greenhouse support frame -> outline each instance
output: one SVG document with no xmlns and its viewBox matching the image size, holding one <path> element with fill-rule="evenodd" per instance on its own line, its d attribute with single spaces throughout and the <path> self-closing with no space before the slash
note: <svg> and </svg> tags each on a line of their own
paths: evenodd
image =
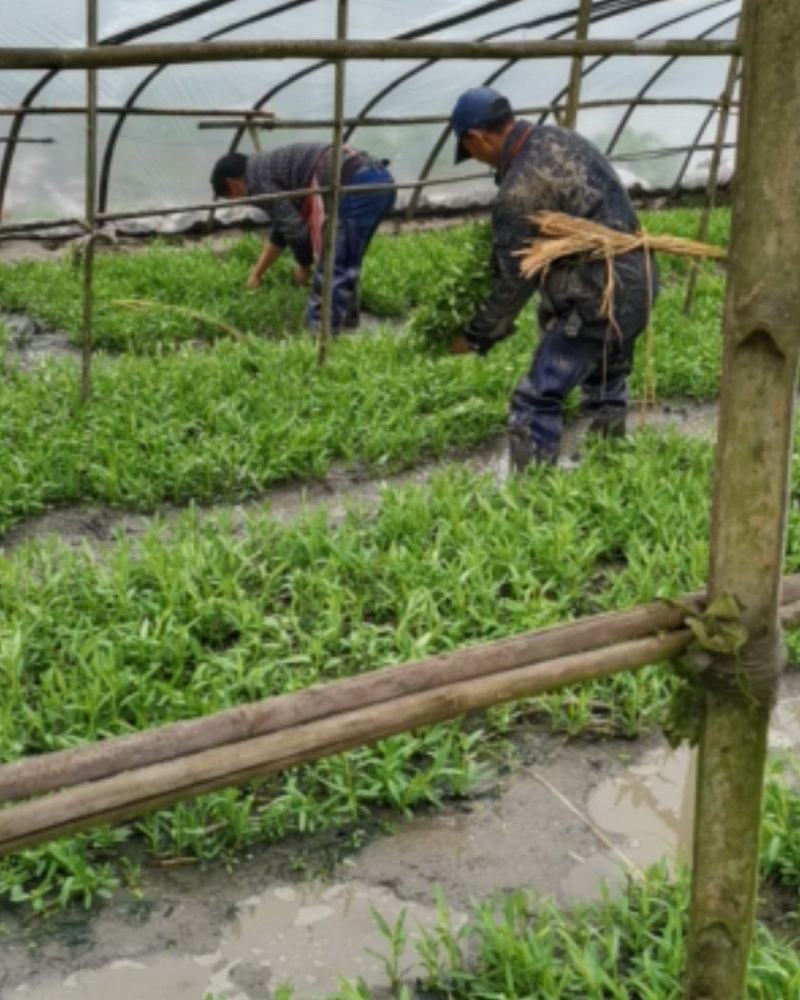
<svg viewBox="0 0 800 1000">
<path fill-rule="evenodd" d="M 276 41 L 100 46 L 91 43 L 84 49 L 7 49 L 0 51 L 0 68 L 84 69 L 236 59 L 325 58 L 339 61 L 342 95 L 344 60 L 378 58 L 581 58 L 588 55 L 742 55 L 743 75 L 739 129 L 740 171 L 734 201 L 730 268 L 724 320 L 723 378 L 713 506 L 709 615 L 721 598 L 735 603 L 746 638 L 743 650 L 707 654 L 696 678 L 703 700 L 691 916 L 686 984 L 686 1000 L 732 1000 L 744 996 L 747 953 L 752 933 L 760 807 L 768 720 L 782 664 L 778 599 L 783 554 L 800 316 L 800 293 L 795 282 L 800 265 L 800 174 L 793 152 L 800 147 L 800 84 L 783 68 L 795 60 L 792 39 L 800 37 L 800 6 L 746 0 L 743 35 L 740 41 L 587 39 L 500 43 L 348 40 Z M 451 699 L 409 724 L 458 713 L 502 696 L 490 680 L 479 701 Z M 94 180 L 91 207 L 82 223 L 91 247 L 98 222 L 126 216 L 94 212 Z M 1 811 L 0 820 L 8 829 L 17 810 L 47 811 L 46 799 Z M 258 772 L 258 747 L 253 748 L 247 765 L 235 772 L 242 778 Z M 616 665 L 606 658 L 607 672 L 634 667 L 615 646 Z M 344 742 L 332 733 L 326 753 L 354 745 L 354 730 Z M 342 103 L 337 89 L 334 119 L 334 142 L 343 127 Z M 358 741 L 376 738 L 368 727 L 359 731 Z M 97 108 L 89 98 L 87 118 L 96 120 Z M 206 788 L 207 779 L 198 778 L 190 793 Z M 719 128 L 714 149 L 723 148 L 724 129 Z M 671 647 L 671 655 L 686 647 L 683 638 Z M 330 192 L 335 199 L 342 190 L 335 179 Z M 290 766 L 280 757 L 269 769 Z M 718 104 L 727 112 L 730 94 Z M 337 0 L 340 16 L 347 0 Z"/>
</svg>

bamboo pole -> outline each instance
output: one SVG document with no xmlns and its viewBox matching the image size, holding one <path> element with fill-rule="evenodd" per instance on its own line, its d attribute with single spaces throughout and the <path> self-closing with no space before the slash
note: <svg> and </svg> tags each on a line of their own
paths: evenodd
<svg viewBox="0 0 800 1000">
<path fill-rule="evenodd" d="M 117 212 L 96 213 L 95 220 L 103 223 L 116 222 L 134 219 L 165 216 L 178 213 L 206 211 L 221 208 L 220 202 L 204 202 L 185 206 L 176 206 Z M 489 179 L 492 175 L 483 172 L 460 176 L 401 183 L 350 186 L 344 185 L 340 189 L 343 194 L 358 192 L 411 189 Z M 328 185 L 314 188 L 306 188 L 226 200 L 223 207 L 257 206 L 270 202 L 301 197 L 309 193 L 327 194 L 331 189 Z M 85 221 L 71 216 L 56 220 L 36 220 L 0 226 L 0 238 L 12 236 L 21 233 L 76 225 L 86 230 Z"/>
<path fill-rule="evenodd" d="M 197 795 L 236 785 L 353 748 L 411 729 L 450 719 L 508 701 L 529 697 L 640 667 L 681 654 L 692 637 L 688 628 L 522 667 L 502 673 L 444 685 L 374 705 L 346 711 L 264 735 L 120 773 L 0 811 L 0 856 L 55 838 L 106 823 L 119 822 Z M 800 601 L 785 609 L 787 624 L 800 624 Z"/>
<path fill-rule="evenodd" d="M 738 77 L 740 56 L 731 56 L 726 79 L 722 92 L 715 140 L 706 188 L 706 202 L 701 212 L 696 239 L 704 243 L 707 239 L 711 213 L 716 203 L 717 186 L 719 171 L 730 115 L 730 110 L 733 93 Z M 699 270 L 699 262 L 693 261 L 690 267 L 683 309 L 685 316 L 690 313 L 694 297 Z"/>
<path fill-rule="evenodd" d="M 687 609 L 701 610 L 705 596 L 696 591 L 673 602 L 656 602 L 624 611 L 597 615 L 575 622 L 376 671 L 222 711 L 214 714 L 100 741 L 82 747 L 35 756 L 0 766 L 0 801 L 10 801 L 71 784 L 96 780 L 119 772 L 314 721 L 331 714 L 340 713 L 427 691 L 439 686 L 461 682 L 629 642 L 681 629 Z M 792 616 L 800 600 L 800 574 L 784 578 L 782 593 L 783 611 Z"/>
<path fill-rule="evenodd" d="M 338 714 L 262 736 L 126 772 L 0 811 L 0 855 L 96 825 L 117 822 L 162 806 L 220 788 L 228 787 L 384 738 L 403 731 L 447 719 L 506 701 L 533 695 L 600 676 L 607 676 L 676 655 L 688 643 L 689 630 L 678 630 L 671 633 L 587 653 L 449 685 Z"/>
<path fill-rule="evenodd" d="M 93 279 L 95 248 L 97 121 L 96 109 L 97 101 L 97 71 L 89 68 L 86 72 L 87 102 L 85 153 L 86 164 L 85 181 L 85 213 L 87 232 L 83 252 L 81 355 L 80 396 L 82 402 L 86 404 L 91 394 L 92 331 L 93 315 Z M 87 44 L 91 47 L 97 44 L 97 0 L 86 0 Z"/>
<path fill-rule="evenodd" d="M 450 116 L 438 114 L 410 116 L 391 116 L 345 117 L 342 123 L 347 127 L 394 127 L 447 124 Z M 255 127 L 266 130 L 331 128 L 334 124 L 334 119 L 308 119 L 282 118 L 277 116 L 269 120 L 255 123 Z M 678 98 L 648 98 L 637 102 L 643 106 L 662 107 L 681 107 L 686 106 L 719 107 L 722 103 L 721 99 Z M 202 130 L 215 130 L 247 127 L 252 124 L 242 115 L 240 120 L 199 121 L 197 127 Z M 631 99 L 612 99 L 579 101 L 578 110 L 600 109 L 627 106 Z M 514 108 L 517 115 L 529 115 L 556 112 L 567 107 L 561 103 Z M 198 112 L 197 117 L 213 117 Z M 735 107 L 738 102 L 731 102 L 731 107 Z"/>
<path fill-rule="evenodd" d="M 274 113 L 269 111 L 248 109 L 167 107 L 137 106 L 129 108 L 123 105 L 97 104 L 97 115 L 116 115 L 121 114 L 152 117 L 187 117 L 230 118 L 241 119 L 245 124 L 250 118 L 259 123 L 269 121 L 274 117 Z M 38 105 L 33 107 L 15 106 L 0 106 L 0 117 L 14 116 L 18 115 L 33 116 L 86 115 L 87 109 L 85 105 L 71 104 L 67 105 Z"/>
<path fill-rule="evenodd" d="M 747 1 L 744 6 L 742 104 L 739 126 L 739 149 L 723 329 L 723 361 L 711 533 L 710 596 L 732 595 L 738 601 L 748 640 L 738 656 L 709 655 L 699 750 L 692 893 L 685 997 L 689 1000 L 740 1000 L 744 997 L 747 959 L 752 935 L 764 770 L 771 705 L 783 664 L 777 597 L 784 546 L 800 329 L 800 177 L 800 78 L 797 73 L 796 39 L 800 36 L 800 4 Z"/>
<path fill-rule="evenodd" d="M 331 333 L 333 294 L 333 284 L 335 264 L 339 207 L 340 201 L 345 81 L 346 62 L 339 58 L 335 63 L 332 144 L 330 154 L 330 191 L 328 198 L 321 296 L 321 321 L 319 339 L 318 363 L 321 367 L 326 361 L 327 346 Z M 348 6 L 347 0 L 337 0 L 336 36 L 338 41 L 347 39 Z"/>
<path fill-rule="evenodd" d="M 445 59 L 488 60 L 534 58 L 563 58 L 575 55 L 676 56 L 700 57 L 733 55 L 740 51 L 734 40 L 650 39 L 608 39 L 578 40 L 563 39 L 490 42 L 414 40 L 345 40 L 315 39 L 133 44 L 116 47 L 61 48 L 9 47 L 0 49 L 0 70 L 43 69 L 73 70 L 82 69 L 109 69 L 150 65 L 274 59 L 398 59 Z"/>
<path fill-rule="evenodd" d="M 579 105 L 582 79 L 583 58 L 579 55 L 573 55 L 571 63 L 564 123 L 567 128 L 574 129 L 576 125 Z M 580 4 L 575 34 L 576 40 L 583 40 L 587 38 L 591 14 L 592 0 L 580 0 Z"/>
<path fill-rule="evenodd" d="M 333 128 L 334 120 L 329 118 L 307 119 L 279 118 L 273 112 L 256 109 L 239 109 L 133 106 L 101 104 L 97 108 L 98 115 L 120 115 L 151 117 L 176 117 L 234 119 L 234 121 L 200 122 L 199 128 L 247 127 L 252 124 L 264 129 L 297 128 Z M 344 126 L 394 126 L 428 124 L 445 124 L 449 119 L 448 115 L 344 117 Z M 86 105 L 67 105 L 39 105 L 28 108 L 21 106 L 0 106 L 0 117 L 21 115 L 40 116 L 86 115 Z M 638 100 L 637 105 L 661 107 L 686 106 L 719 107 L 723 103 L 720 98 L 658 97 Z M 580 109 L 599 109 L 629 105 L 634 98 L 611 98 L 582 101 L 578 104 Z M 517 108 L 517 114 L 541 114 L 566 106 L 557 102 L 550 104 Z M 735 108 L 739 102 L 731 101 L 730 106 Z"/>
</svg>

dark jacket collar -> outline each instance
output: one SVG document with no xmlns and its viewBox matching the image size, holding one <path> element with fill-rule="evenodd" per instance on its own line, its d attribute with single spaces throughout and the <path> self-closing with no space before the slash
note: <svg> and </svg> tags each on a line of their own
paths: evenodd
<svg viewBox="0 0 800 1000">
<path fill-rule="evenodd" d="M 517 119 L 505 139 L 501 151 L 495 175 L 495 184 L 500 185 L 503 181 L 514 158 L 520 147 L 520 143 L 525 132 L 530 130 L 532 126 L 530 122 L 524 119 Z"/>
</svg>

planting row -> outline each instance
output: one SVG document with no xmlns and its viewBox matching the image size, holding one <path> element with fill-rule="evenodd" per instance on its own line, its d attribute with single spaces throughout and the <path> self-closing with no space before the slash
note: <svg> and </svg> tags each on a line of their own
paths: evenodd
<svg viewBox="0 0 800 1000">
<path fill-rule="evenodd" d="M 338 340 L 324 369 L 317 368 L 315 346 L 306 336 L 272 340 L 254 335 L 209 343 L 205 351 L 189 345 L 147 356 L 98 356 L 94 363 L 93 400 L 83 408 L 77 402 L 77 376 L 73 362 L 51 363 L 27 372 L 17 370 L 11 353 L 6 350 L 0 389 L 0 447 L 7 459 L 0 467 L 0 531 L 47 506 L 89 501 L 146 510 L 165 504 L 240 498 L 257 494 L 276 481 L 321 476 L 337 461 L 378 471 L 401 468 L 454 447 L 471 447 L 503 429 L 508 396 L 526 367 L 534 345 L 534 323 L 529 314 L 520 321 L 520 332 L 485 358 L 436 355 L 421 347 L 419 335 L 389 331 Z M 722 277 L 711 269 L 704 270 L 692 317 L 682 316 L 684 261 L 665 264 L 665 288 L 659 301 L 651 341 L 640 344 L 632 391 L 641 394 L 647 367 L 654 373 L 656 390 L 663 397 L 711 398 L 717 391 Z M 250 237 L 231 251 L 222 264 L 207 250 L 180 252 L 160 247 L 127 257 L 113 254 L 100 259 L 101 302 L 113 294 L 175 297 L 231 323 L 253 328 L 259 299 L 239 289 L 255 239 Z M 428 296 L 426 309 L 442 289 L 457 287 L 464 250 L 475 241 L 475 229 L 379 239 L 364 290 L 373 295 L 380 263 L 384 297 L 399 308 Z M 34 310 L 56 325 L 77 312 L 77 278 L 66 266 L 22 265 L 0 270 L 0 302 Z M 127 326 L 110 339 L 162 344 L 197 334 L 196 323 L 182 314 L 154 311 L 127 313 L 119 310 L 112 314 Z M 648 221 L 666 227 L 691 229 L 692 215 L 672 213 Z M 292 297 L 296 291 L 281 283 L 276 294 Z M 715 217 L 720 239 L 727 217 Z M 250 320 L 230 312 L 237 307 L 249 312 Z M 12 298 L 27 288 L 31 297 Z M 64 283 L 71 286 L 66 306 Z"/>
<path fill-rule="evenodd" d="M 101 254 L 95 268 L 95 345 L 109 349 L 149 353 L 186 339 L 220 336 L 214 320 L 246 334 L 278 337 L 301 330 L 305 292 L 289 284 L 290 261 L 280 260 L 256 293 L 246 293 L 242 287 L 261 245 L 258 237 L 250 234 L 223 251 L 201 246 L 184 250 L 155 239 L 143 252 Z M 475 237 L 488 229 L 487 223 L 474 223 L 451 229 L 376 237 L 365 260 L 362 283 L 364 308 L 381 317 L 404 317 L 417 305 L 433 301 L 445 278 L 475 271 L 475 256 L 488 257 L 488 243 Z M 26 262 L 0 269 L 0 310 L 30 313 L 50 328 L 66 330 L 77 343 L 81 326 L 81 277 L 73 263 L 67 259 L 60 263 Z M 695 236 L 697 215 L 689 209 L 643 215 L 644 226 L 654 233 Z M 714 216 L 710 239 L 721 244 L 727 241 L 728 212 L 720 209 Z M 668 283 L 683 276 L 688 268 L 685 262 L 665 259 L 662 266 Z M 150 306 L 132 312 L 128 306 L 131 300 L 142 300 Z M 664 335 L 670 336 L 670 317 L 664 316 Z M 659 330 L 663 322 L 659 312 L 654 323 Z"/>
<path fill-rule="evenodd" d="M 29 544 L 0 564 L 0 674 L 5 694 L 0 710 L 0 746 L 5 760 L 182 718 L 583 615 L 683 592 L 701 584 L 706 568 L 711 449 L 705 444 L 644 432 L 614 448 L 597 443 L 574 473 L 540 469 L 504 485 L 453 468 L 426 487 L 386 491 L 378 511 L 371 518 L 356 510 L 334 529 L 322 513 L 285 528 L 259 516 L 237 537 L 223 517 L 201 523 L 187 513 L 167 546 L 157 534 L 114 550 L 101 562 L 55 545 Z M 0 864 L 0 896 L 42 907 L 62 883 L 64 897 L 92 898 L 120 876 L 109 860 L 134 832 L 152 855 L 213 857 L 285 835 L 358 824 L 380 806 L 405 811 L 468 791 L 477 775 L 503 752 L 502 743 L 519 712 L 539 714 L 557 729 L 633 734 L 662 720 L 675 685 L 671 672 L 652 667 L 520 706 L 496 708 L 477 719 L 436 726 L 257 783 L 244 791 L 228 790 L 156 814 L 135 825 L 86 835 L 17 856 Z M 800 518 L 791 514 L 789 572 L 800 557 Z"/>
<path fill-rule="evenodd" d="M 622 897 L 596 903 L 574 905 L 564 910 L 521 891 L 476 904 L 464 926 L 455 923 L 444 901 L 439 900 L 437 926 L 422 933 L 417 945 L 417 960 L 425 971 L 420 985 L 426 997 L 453 1000 L 483 1000 L 487 998 L 546 997 L 550 1000 L 679 1000 L 683 991 L 689 886 L 685 874 L 673 880 L 662 868 L 653 868 L 642 881 L 631 882 Z M 747 995 L 750 1000 L 779 1000 L 800 995 L 800 957 L 794 945 L 758 925 L 747 978 Z M 409 931 L 403 915 L 393 926 L 378 922 L 386 940 L 384 968 L 392 995 L 410 1000 L 412 994 L 403 974 L 411 957 L 405 948 Z M 363 982 L 343 982 L 331 1000 L 369 1000 L 373 995 Z M 296 994 L 288 983 L 275 995 L 288 1000 Z"/>
</svg>

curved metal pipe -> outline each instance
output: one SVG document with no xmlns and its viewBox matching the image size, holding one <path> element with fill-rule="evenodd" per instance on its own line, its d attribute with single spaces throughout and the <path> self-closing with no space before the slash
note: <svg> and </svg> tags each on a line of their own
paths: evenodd
<svg viewBox="0 0 800 1000">
<path fill-rule="evenodd" d="M 411 39 L 445 29 L 505 7 L 521 2 L 521 0 L 492 0 L 471 10 L 404 32 L 392 37 L 399 40 Z M 296 72 L 269 90 L 252 106 L 252 110 L 259 110 L 276 95 L 299 80 L 330 64 L 330 60 L 321 60 Z M 234 133 L 229 146 L 230 153 L 236 151 L 246 129 L 240 127 Z M 433 60 L 427 60 L 424 65 L 432 64 Z M 352 132 L 348 131 L 345 140 Z"/>
<path fill-rule="evenodd" d="M 435 64 L 438 60 L 428 60 L 405 72 L 387 84 L 370 99 L 356 114 L 355 118 L 365 118 L 376 105 L 401 85 L 414 76 Z M 563 13 L 547 15 L 530 22 L 523 22 L 500 29 L 494 31 L 478 37 L 476 41 L 488 41 L 505 33 L 526 28 L 538 27 L 554 21 L 559 21 L 570 15 L 568 11 Z M 345 140 L 349 139 L 352 134 L 358 126 L 356 122 L 349 128 L 345 135 Z"/>
<path fill-rule="evenodd" d="M 670 197 L 676 197 L 691 160 L 694 155 L 715 115 L 722 113 L 722 107 L 718 106 L 710 109 L 700 126 L 696 135 L 691 149 L 686 154 L 683 162 L 670 191 Z M 741 78 L 737 75 L 737 81 Z"/>
<path fill-rule="evenodd" d="M 151 20 L 116 33 L 100 40 L 99 45 L 118 45 L 169 26 L 179 23 L 234 1 L 232 0 L 202 0 L 202 1 L 157 19 Z M 15 141 L 22 129 L 26 117 L 25 110 L 14 116 L 9 132 L 9 137 L 12 141 L 8 143 L 0 165 L 0 217 L 1 217 L 16 145 Z M 59 70 L 48 70 L 25 95 L 20 103 L 21 107 L 28 108 L 49 82 L 54 78 Z"/>
<path fill-rule="evenodd" d="M 98 203 L 99 211 L 104 212 L 107 206 L 111 167 L 118 140 L 128 115 L 127 110 L 123 110 L 116 118 L 105 144 L 99 182 Z M 287 0 L 285 2 L 244 19 L 240 19 L 201 37 L 199 41 L 210 41 L 229 32 L 285 12 L 314 1 L 312 0 Z M 163 64 L 154 68 L 138 83 L 125 102 L 125 109 L 132 108 L 138 98 L 156 77 L 169 65 Z"/>
<path fill-rule="evenodd" d="M 604 9 L 593 15 L 592 22 L 596 23 L 646 5 L 649 6 L 666 0 L 645 0 L 645 4 L 637 0 L 609 0 L 608 6 L 613 9 Z M 434 145 L 419 174 L 418 181 L 427 179 L 441 152 L 451 130 L 447 125 Z M 491 85 L 513 66 L 518 60 L 508 60 L 505 64 L 485 79 L 484 85 Z M 670 24 L 679 22 L 689 16 L 694 16 L 695 12 L 690 15 L 684 15 L 659 24 L 641 33 L 638 37 L 644 38 Z M 407 209 L 407 217 L 411 219 L 418 206 L 422 190 L 418 187 L 411 197 Z M 602 56 L 581 71 L 581 78 L 585 77 L 610 56 Z M 556 38 L 573 30 L 574 25 L 570 25 L 547 37 Z M 550 105 L 554 106 L 563 97 L 567 90 L 564 86 Z M 730 0 L 715 0 L 711 7 L 730 2 Z M 543 113 L 538 120 L 540 125 L 546 120 L 548 113 Z"/>
<path fill-rule="evenodd" d="M 651 76 L 640 89 L 634 99 L 623 114 L 617 127 L 605 151 L 606 156 L 611 155 L 624 130 L 632 116 L 639 106 L 639 99 L 646 96 L 651 87 L 661 78 L 666 71 L 674 65 L 679 57 L 671 55 Z M 735 15 L 730 15 L 706 29 L 696 37 L 702 40 L 715 31 L 739 18 L 738 11 Z"/>
<path fill-rule="evenodd" d="M 688 14 L 683 14 L 661 22 L 644 31 L 637 37 L 646 38 L 659 31 L 682 22 L 688 18 L 698 16 L 720 6 L 726 5 L 733 0 L 714 0 Z M 582 78 L 612 57 L 607 55 L 596 58 L 582 73 Z M 568 86 L 563 86 L 551 103 L 551 105 L 557 105 L 566 95 Z M 540 116 L 538 123 L 543 124 L 547 117 L 547 112 Z"/>
</svg>

